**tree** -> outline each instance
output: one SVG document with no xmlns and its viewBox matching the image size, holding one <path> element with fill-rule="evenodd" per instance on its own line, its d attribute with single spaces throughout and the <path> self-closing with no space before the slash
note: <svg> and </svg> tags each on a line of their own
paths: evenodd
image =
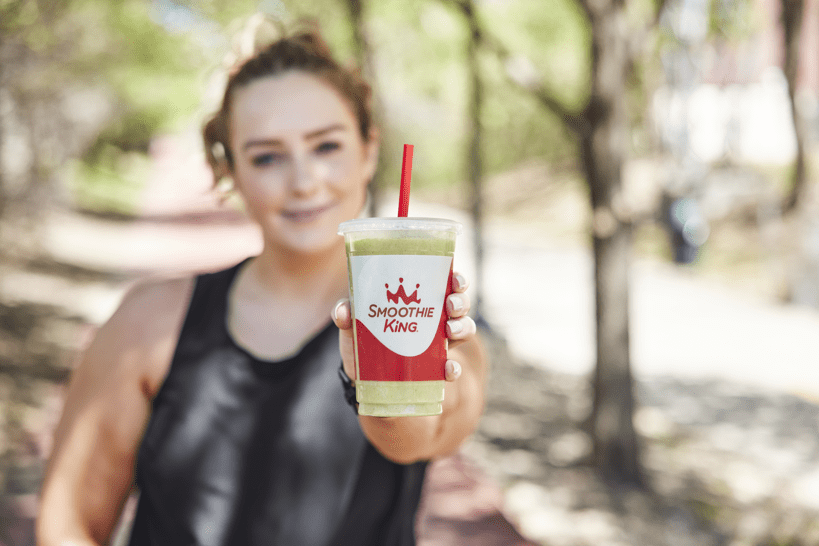
<svg viewBox="0 0 819 546">
<path fill-rule="evenodd" d="M 796 98 L 798 79 L 799 55 L 799 46 L 803 16 L 806 8 L 804 0 L 782 0 L 782 19 L 784 34 L 784 48 L 785 52 L 784 71 L 788 85 L 788 93 L 796 139 L 797 149 L 793 173 L 791 179 L 791 188 L 782 205 L 783 212 L 788 213 L 795 210 L 805 192 L 807 175 L 805 152 L 806 128 L 797 107 Z"/>
<path fill-rule="evenodd" d="M 395 155 L 391 147 L 392 139 L 385 115 L 383 103 L 377 89 L 377 81 L 372 50 L 370 46 L 364 13 L 365 9 L 365 0 L 347 0 L 346 4 L 350 15 L 353 46 L 358 65 L 362 71 L 364 76 L 373 88 L 373 102 L 372 109 L 376 124 L 380 130 L 381 145 L 379 149 L 378 163 L 380 166 L 369 186 L 370 200 L 369 214 L 375 217 L 380 198 L 380 190 L 384 184 L 382 179 L 384 172 L 389 170 L 384 167 Z"/>
<path fill-rule="evenodd" d="M 484 259 L 483 236 L 484 220 L 482 192 L 483 188 L 483 157 L 482 153 L 483 131 L 481 120 L 484 93 L 478 56 L 480 41 L 480 32 L 474 13 L 468 13 L 469 29 L 467 45 L 468 86 L 469 92 L 468 109 L 468 126 L 469 142 L 466 155 L 470 193 L 469 203 L 473 221 L 476 284 L 477 288 L 474 306 L 474 311 L 478 321 L 483 323 L 482 292 L 484 286 L 483 275 Z M 464 10 L 473 10 L 474 6 L 464 3 Z"/>
<path fill-rule="evenodd" d="M 590 205 L 593 212 L 592 233 L 595 272 L 596 330 L 596 364 L 593 382 L 594 396 L 590 425 L 594 445 L 593 464 L 604 478 L 610 481 L 640 486 L 644 485 L 639 443 L 633 422 L 635 403 L 630 360 L 629 317 L 629 271 L 632 248 L 632 213 L 627 209 L 623 195 L 622 170 L 628 153 L 629 117 L 627 98 L 629 79 L 646 32 L 657 24 L 663 3 L 656 6 L 656 13 L 643 29 L 635 30 L 628 26 L 625 0 L 578 0 L 590 32 L 590 81 L 587 102 L 578 110 L 567 109 L 537 75 L 508 72 L 510 80 L 533 95 L 544 108 L 556 114 L 577 141 L 581 166 L 589 188 Z M 509 68 L 519 56 L 514 55 L 481 24 L 472 0 L 452 0 L 470 22 L 472 32 L 478 42 L 489 49 Z"/>
<path fill-rule="evenodd" d="M 589 20 L 592 42 L 591 65 L 591 94 L 582 115 L 586 129 L 579 134 L 582 163 L 589 189 L 593 219 L 592 225 L 595 274 L 597 363 L 594 376 L 594 396 L 591 423 L 594 446 L 594 464 L 604 477 L 639 485 L 643 483 L 638 440 L 633 424 L 634 398 L 630 359 L 629 314 L 629 272 L 632 248 L 632 233 L 623 198 L 622 171 L 626 156 L 629 131 L 626 98 L 628 72 L 632 64 L 630 48 L 630 31 L 627 24 L 624 0 L 583 0 L 581 4 Z"/>
<path fill-rule="evenodd" d="M 475 300 L 472 306 L 478 320 L 483 322 L 482 307 L 483 273 L 484 260 L 483 243 L 483 207 L 482 189 L 483 183 L 483 156 L 482 151 L 483 131 L 481 119 L 484 92 L 478 55 L 482 37 L 482 33 L 475 11 L 475 7 L 471 1 L 456 3 L 464 14 L 468 28 L 466 49 L 466 61 L 468 78 L 467 125 L 468 143 L 466 153 L 466 162 L 468 171 L 469 193 L 469 204 L 472 217 L 474 234 L 475 284 L 477 288 Z"/>
</svg>

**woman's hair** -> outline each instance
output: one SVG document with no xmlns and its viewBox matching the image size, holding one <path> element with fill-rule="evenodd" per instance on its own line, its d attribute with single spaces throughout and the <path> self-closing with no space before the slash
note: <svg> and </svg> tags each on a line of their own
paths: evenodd
<svg viewBox="0 0 819 546">
<path fill-rule="evenodd" d="M 231 104 L 235 91 L 258 79 L 282 74 L 291 71 L 299 71 L 315 75 L 331 85 L 347 100 L 358 122 L 359 130 L 364 141 L 369 140 L 371 125 L 371 88 L 356 71 L 344 67 L 335 60 L 317 28 L 314 26 L 277 40 L 245 61 L 229 77 L 220 109 L 208 120 L 203 129 L 204 146 L 208 162 L 213 170 L 215 183 L 227 173 L 224 168 L 233 169 L 233 159 L 229 144 L 229 120 Z"/>
</svg>

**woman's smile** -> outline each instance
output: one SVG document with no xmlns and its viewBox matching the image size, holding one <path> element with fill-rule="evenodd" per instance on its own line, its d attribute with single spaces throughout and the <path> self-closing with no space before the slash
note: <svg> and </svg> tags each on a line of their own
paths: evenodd
<svg viewBox="0 0 819 546">
<path fill-rule="evenodd" d="M 281 215 L 287 220 L 296 223 L 310 223 L 317 219 L 324 213 L 335 207 L 336 203 L 334 201 L 323 205 L 313 206 L 298 206 L 290 207 L 282 211 Z"/>
</svg>

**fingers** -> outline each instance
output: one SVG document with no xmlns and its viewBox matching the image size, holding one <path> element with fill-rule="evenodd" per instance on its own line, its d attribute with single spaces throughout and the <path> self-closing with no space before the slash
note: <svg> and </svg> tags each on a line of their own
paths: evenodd
<svg viewBox="0 0 819 546">
<path fill-rule="evenodd" d="M 447 360 L 445 367 L 445 377 L 446 381 L 454 381 L 459 378 L 462 372 L 461 365 L 457 362 L 453 360 Z"/>
<path fill-rule="evenodd" d="M 476 334 L 477 330 L 476 324 L 471 317 L 465 316 L 466 317 L 457 318 L 447 321 L 447 335 L 450 340 L 456 341 L 466 339 Z"/>
<path fill-rule="evenodd" d="M 461 293 L 465 292 L 469 285 L 468 280 L 460 273 L 454 272 L 452 276 L 452 280 L 451 287 L 453 291 L 457 293 Z"/>
<path fill-rule="evenodd" d="M 471 300 L 465 292 L 470 284 L 461 273 L 453 273 L 451 286 L 453 293 L 447 297 L 446 306 L 449 318 L 446 329 L 450 342 L 449 348 L 452 348 L 464 340 L 476 334 L 477 328 L 473 319 L 467 316 L 471 305 Z M 457 380 L 462 372 L 461 365 L 456 361 L 447 359 L 445 367 L 445 380 L 451 382 Z"/>
<path fill-rule="evenodd" d="M 457 318 L 466 316 L 469 312 L 471 305 L 471 301 L 469 297 L 465 292 L 469 285 L 465 277 L 461 274 L 456 272 L 452 274 L 451 288 L 453 293 L 448 296 L 446 300 L 446 307 L 449 318 Z"/>
<path fill-rule="evenodd" d="M 456 318 L 465 316 L 469 312 L 471 305 L 470 297 L 464 293 L 456 293 L 448 295 L 446 302 L 446 307 L 449 318 Z"/>
<path fill-rule="evenodd" d="M 334 322 L 340 330 L 349 330 L 352 326 L 352 321 L 350 303 L 348 299 L 344 298 L 337 302 L 331 314 Z"/>
</svg>

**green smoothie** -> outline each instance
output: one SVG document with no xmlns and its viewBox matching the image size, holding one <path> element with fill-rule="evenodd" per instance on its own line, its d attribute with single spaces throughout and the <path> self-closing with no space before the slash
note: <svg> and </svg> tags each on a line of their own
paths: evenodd
<svg viewBox="0 0 819 546">
<path fill-rule="evenodd" d="M 369 367 L 383 365 L 380 361 L 387 360 L 390 366 L 407 365 L 408 358 L 390 354 L 378 354 L 380 344 L 371 342 L 370 332 L 360 332 L 357 317 L 356 295 L 354 283 L 353 260 L 355 256 L 442 256 L 453 258 L 455 247 L 455 238 L 460 225 L 444 220 L 435 220 L 436 226 L 408 229 L 382 229 L 362 223 L 382 220 L 399 221 L 403 219 L 371 219 L 367 221 L 354 221 L 343 224 L 339 229 L 345 234 L 353 318 L 357 377 L 368 376 L 362 373 L 362 365 Z M 360 380 L 356 380 L 356 397 L 359 404 L 358 414 L 380 416 L 407 416 L 436 415 L 441 413 L 445 381 L 441 379 L 427 380 Z M 438 331 L 435 336 L 443 336 L 443 352 L 433 365 L 444 370 L 446 339 L 443 331 Z M 436 282 L 446 291 L 448 280 L 448 270 L 445 278 L 439 278 Z M 443 297 L 440 302 L 434 303 L 440 313 L 445 313 Z M 344 229 L 345 224 L 357 223 L 361 229 Z M 359 302 L 359 313 L 367 313 L 368 306 Z M 411 291 L 417 285 L 408 285 L 407 289 Z M 431 305 L 428 299 L 424 299 L 424 305 Z M 429 362 L 417 364 L 429 366 Z M 429 358 L 424 355 L 415 358 Z M 419 258 L 418 263 L 425 259 Z"/>
<path fill-rule="evenodd" d="M 346 247 L 348 255 L 426 255 L 453 256 L 455 248 L 455 239 L 433 238 L 424 238 L 408 236 L 402 237 L 398 234 L 388 238 L 365 238 L 348 241 Z"/>
</svg>

